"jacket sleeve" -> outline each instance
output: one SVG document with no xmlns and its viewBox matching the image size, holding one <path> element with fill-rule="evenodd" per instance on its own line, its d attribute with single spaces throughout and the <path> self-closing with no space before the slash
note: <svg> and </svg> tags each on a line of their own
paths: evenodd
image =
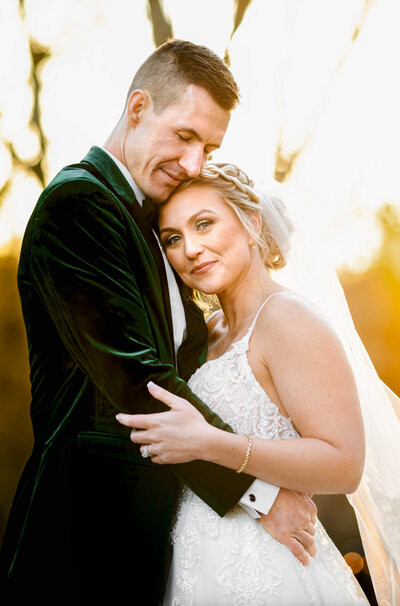
<svg viewBox="0 0 400 606">
<path fill-rule="evenodd" d="M 156 337 L 144 300 L 143 289 L 149 288 L 148 281 L 152 279 L 151 268 L 143 268 L 143 260 L 138 251 L 132 250 L 130 228 L 123 208 L 95 183 L 84 180 L 61 185 L 44 196 L 36 211 L 32 232 L 31 263 L 32 280 L 70 355 L 118 412 L 146 413 L 167 409 L 164 405 L 150 396 L 145 386 L 150 379 L 194 404 L 210 423 L 228 431 L 233 431 L 196 396 L 178 376 L 173 364 L 162 362 L 157 352 Z M 222 516 L 237 502 L 254 478 L 207 462 L 194 461 L 190 463 L 169 466 L 170 470 Z"/>
</svg>

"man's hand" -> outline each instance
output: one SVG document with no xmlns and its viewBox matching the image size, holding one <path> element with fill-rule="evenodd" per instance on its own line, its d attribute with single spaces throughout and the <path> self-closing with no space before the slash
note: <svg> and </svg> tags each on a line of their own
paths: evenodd
<svg viewBox="0 0 400 606">
<path fill-rule="evenodd" d="M 316 553 L 315 542 L 313 536 L 315 532 L 314 525 L 317 518 L 317 510 L 316 506 L 308 494 L 304 494 L 281 488 L 268 514 L 259 514 L 262 516 L 258 521 L 266 531 L 278 541 L 288 547 L 291 551 L 299 560 L 305 566 L 309 564 L 309 556 L 315 557 Z"/>
</svg>

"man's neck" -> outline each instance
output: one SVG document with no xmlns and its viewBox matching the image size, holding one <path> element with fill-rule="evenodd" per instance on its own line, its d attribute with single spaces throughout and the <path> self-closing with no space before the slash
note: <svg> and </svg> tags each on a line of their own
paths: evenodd
<svg viewBox="0 0 400 606">
<path fill-rule="evenodd" d="M 116 157 L 110 150 L 105 147 L 101 148 L 107 153 L 116 164 L 133 190 L 135 194 L 137 201 L 142 205 L 143 200 L 145 196 L 136 183 L 132 176 L 130 172 L 123 162 Z"/>
</svg>

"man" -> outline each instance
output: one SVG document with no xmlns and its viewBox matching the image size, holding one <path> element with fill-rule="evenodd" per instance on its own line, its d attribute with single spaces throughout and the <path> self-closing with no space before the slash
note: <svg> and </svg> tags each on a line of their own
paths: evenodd
<svg viewBox="0 0 400 606">
<path fill-rule="evenodd" d="M 168 563 L 168 538 L 178 484 L 183 481 L 222 516 L 239 501 L 257 516 L 256 510 L 267 514 L 279 488 L 252 482 L 254 478 L 199 461 L 167 468 L 151 464 L 129 440 L 129 431 L 115 421 L 116 412 L 151 412 L 164 409 L 149 395 L 146 385 L 150 379 L 195 404 L 212 424 L 231 430 L 195 396 L 184 382 L 205 359 L 206 331 L 201 313 L 191 301 L 182 301 L 174 274 L 167 264 L 146 214 L 147 197 L 162 203 L 181 181 L 198 175 L 209 154 L 221 145 L 232 110 L 238 101 L 237 85 L 223 62 L 211 50 L 182 41 L 170 41 L 155 51 L 139 69 L 128 92 L 124 113 L 102 149 L 94 147 L 81 163 L 65 167 L 43 192 L 29 222 L 22 247 L 18 278 L 30 353 L 32 389 L 31 411 L 35 444 L 17 490 L 3 544 L 1 566 L 7 605 L 28 597 L 33 604 L 127 603 L 153 605 L 161 599 Z M 264 523 L 300 557 L 313 550 L 310 522 L 316 508 L 301 496 L 282 490 Z"/>
</svg>

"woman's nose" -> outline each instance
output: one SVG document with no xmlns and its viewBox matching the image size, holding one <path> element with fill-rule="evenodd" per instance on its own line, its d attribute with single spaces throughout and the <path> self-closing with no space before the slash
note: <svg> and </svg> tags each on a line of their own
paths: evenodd
<svg viewBox="0 0 400 606">
<path fill-rule="evenodd" d="M 189 237 L 185 237 L 185 253 L 188 258 L 194 258 L 203 251 L 203 247 L 201 243 L 199 238 L 195 236 L 191 236 Z"/>
</svg>

